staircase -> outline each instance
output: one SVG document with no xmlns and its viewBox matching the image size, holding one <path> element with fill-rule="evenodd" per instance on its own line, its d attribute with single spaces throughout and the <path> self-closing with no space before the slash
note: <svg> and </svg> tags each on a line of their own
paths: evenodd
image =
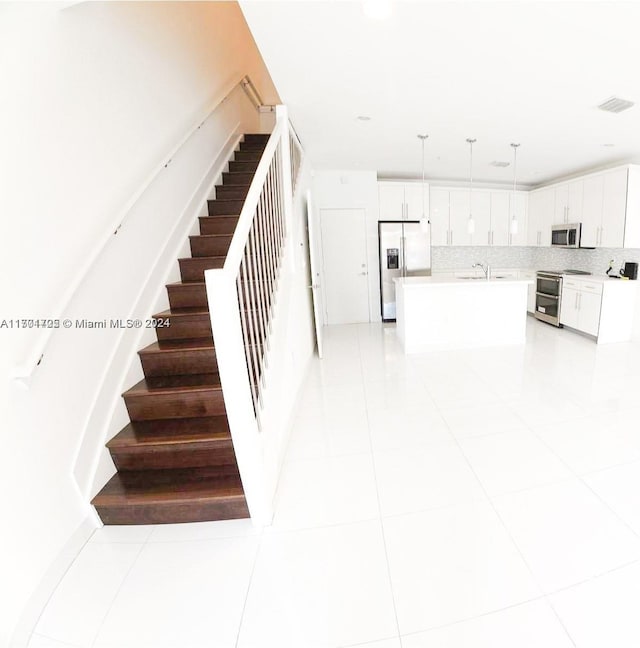
<svg viewBox="0 0 640 648">
<path fill-rule="evenodd" d="M 223 184 L 216 186 L 216 199 L 208 201 L 208 216 L 199 218 L 200 235 L 190 237 L 191 257 L 178 260 L 182 281 L 167 285 L 170 309 L 154 315 L 157 320 L 169 322 L 169 326 L 156 328 L 157 341 L 138 352 L 145 378 L 123 394 L 131 422 L 106 444 L 118 471 L 92 501 L 104 524 L 155 524 L 245 518 L 249 515 L 227 421 L 224 399 L 218 374 L 204 279 L 205 269 L 222 268 L 246 195 L 270 135 L 245 135 L 223 178 Z"/>
</svg>

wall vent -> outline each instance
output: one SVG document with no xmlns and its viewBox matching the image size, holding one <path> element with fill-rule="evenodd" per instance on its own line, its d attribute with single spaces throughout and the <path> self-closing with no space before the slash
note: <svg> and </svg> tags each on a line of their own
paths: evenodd
<svg viewBox="0 0 640 648">
<path fill-rule="evenodd" d="M 510 164 L 510 162 L 504 161 L 491 161 L 490 166 L 502 168 L 508 167 Z"/>
<path fill-rule="evenodd" d="M 619 113 L 630 108 L 634 106 L 634 102 L 633 102 L 616 97 L 612 97 L 607 100 L 599 105 L 598 104 L 598 108 L 606 112 Z"/>
</svg>

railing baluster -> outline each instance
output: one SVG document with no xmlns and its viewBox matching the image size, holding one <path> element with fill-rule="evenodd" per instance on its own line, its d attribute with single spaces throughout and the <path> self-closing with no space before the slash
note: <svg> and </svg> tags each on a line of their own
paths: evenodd
<svg viewBox="0 0 640 648">
<path fill-rule="evenodd" d="M 270 160 L 250 223 L 245 226 L 246 237 L 236 276 L 236 288 L 240 310 L 240 324 L 255 416 L 260 429 L 260 417 L 266 383 L 265 371 L 268 367 L 268 353 L 275 312 L 276 296 L 281 270 L 287 226 L 284 205 L 283 161 L 285 137 L 289 137 L 289 146 L 291 157 L 291 186 L 295 190 L 301 166 L 302 150 L 298 139 L 290 127 L 281 130 Z"/>
<path fill-rule="evenodd" d="M 246 256 L 246 248 L 241 262 L 238 276 L 236 280 L 237 285 L 240 294 L 244 293 L 243 297 L 239 299 L 240 305 L 240 312 L 244 343 L 245 347 L 245 356 L 247 360 L 247 368 L 249 372 L 249 376 L 253 402 L 256 413 L 256 417 L 259 422 L 259 414 L 258 410 L 259 394 L 257 393 L 258 385 L 258 381 L 254 379 L 256 368 L 258 363 L 255 340 L 254 328 L 250 321 L 250 311 L 247 311 L 247 307 L 250 303 Z M 239 286 L 243 286 L 243 291 L 239 290 Z"/>
<path fill-rule="evenodd" d="M 274 210 L 273 191 L 273 178 L 275 170 L 272 163 L 267 176 L 267 182 L 268 210 L 266 214 L 266 224 L 267 236 L 266 243 L 270 281 L 270 285 L 275 287 L 276 283 L 275 268 L 276 261 L 274 257 L 273 238 L 273 214 Z"/>
</svg>

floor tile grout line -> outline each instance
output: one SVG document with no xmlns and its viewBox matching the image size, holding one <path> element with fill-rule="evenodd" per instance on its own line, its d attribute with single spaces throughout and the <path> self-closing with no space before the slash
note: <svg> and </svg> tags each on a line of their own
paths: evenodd
<svg viewBox="0 0 640 648">
<path fill-rule="evenodd" d="M 513 546 L 519 554 L 531 577 L 541 593 L 543 598 L 554 614 L 564 631 L 566 635 L 573 645 L 577 648 L 577 645 L 570 633 L 549 599 L 538 579 L 535 575 L 529 562 L 504 521 L 493 501 L 487 492 L 479 477 L 475 471 L 463 448 L 458 444 L 466 462 L 480 484 L 487 497 L 488 502 L 508 536 Z"/>
<path fill-rule="evenodd" d="M 590 473 L 577 473 L 534 429 L 530 427 L 529 429 L 536 437 L 570 472 L 580 482 L 598 499 L 603 506 L 613 514 L 615 518 L 619 520 L 634 536 L 640 540 L 640 534 L 616 511 L 599 495 L 583 477 Z M 619 466 L 611 466 L 612 469 Z M 622 465 L 630 465 L 628 464 L 619 464 Z"/>
<path fill-rule="evenodd" d="M 91 541 L 91 539 L 96 532 L 100 527 L 96 527 L 89 536 L 83 543 L 60 577 L 57 583 L 48 596 L 46 601 L 40 610 L 35 620 L 27 644 L 27 648 L 30 643 L 33 634 L 42 634 L 35 631 L 44 613 L 66 576 L 78 559 L 82 552 Z M 59 641 L 53 637 L 47 637 L 57 641 Z"/>
<path fill-rule="evenodd" d="M 373 445 L 371 437 L 369 414 L 368 408 L 365 413 L 367 424 L 367 429 L 372 460 L 372 465 L 375 489 L 376 489 L 376 498 L 378 506 L 379 520 L 379 526 L 383 544 L 388 582 L 391 594 L 396 630 L 400 647 L 402 648 L 402 641 L 400 633 L 400 629 L 396 599 L 396 594 L 394 590 L 385 531 L 382 516 L 382 510 L 381 506 L 376 465 L 373 456 Z M 359 337 L 358 342 L 360 355 L 361 368 L 362 366 L 362 350 Z"/>
<path fill-rule="evenodd" d="M 55 638 L 56 637 L 51 637 L 42 633 L 36 632 L 32 632 L 26 648 L 29 648 L 31 644 L 31 639 L 35 636 L 50 640 L 56 642 L 56 644 L 60 644 L 61 648 L 84 648 L 76 644 L 69 643 Z"/>
<path fill-rule="evenodd" d="M 251 588 L 259 555 L 261 550 L 264 536 L 264 527 L 259 535 L 255 555 L 247 585 L 243 604 L 239 620 L 234 647 L 238 648 L 239 641 L 249 595 Z"/>
<path fill-rule="evenodd" d="M 421 634 L 443 629 L 455 627 L 466 623 L 501 613 L 502 612 L 524 606 L 539 601 L 544 601 L 546 595 L 542 594 L 539 596 L 534 597 L 512 604 L 494 609 L 462 619 L 446 623 L 420 630 L 405 633 L 401 636 L 407 637 Z"/>
<path fill-rule="evenodd" d="M 124 575 L 103 616 L 99 624 L 91 642 L 89 647 L 93 648 L 112 609 L 116 600 L 120 594 L 124 585 L 132 571 L 134 567 L 138 562 L 147 542 L 141 543 L 138 551 L 134 559 Z"/>
</svg>

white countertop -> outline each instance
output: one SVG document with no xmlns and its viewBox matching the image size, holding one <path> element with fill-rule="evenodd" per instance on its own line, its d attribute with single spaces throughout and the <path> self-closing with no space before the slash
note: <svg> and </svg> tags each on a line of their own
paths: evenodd
<svg viewBox="0 0 640 648">
<path fill-rule="evenodd" d="M 563 279 L 579 281 L 585 282 L 610 283 L 629 284 L 638 285 L 638 281 L 634 280 L 615 278 L 610 277 L 605 274 L 599 275 L 585 275 L 563 274 Z"/>
<path fill-rule="evenodd" d="M 494 277 L 487 280 L 483 277 L 475 278 L 471 278 L 455 277 L 443 275 L 434 275 L 436 276 L 404 277 L 394 279 L 398 287 L 423 287 L 449 285 L 471 285 L 520 284 L 531 284 L 535 281 L 533 279 L 509 277 L 499 278 Z"/>
</svg>

